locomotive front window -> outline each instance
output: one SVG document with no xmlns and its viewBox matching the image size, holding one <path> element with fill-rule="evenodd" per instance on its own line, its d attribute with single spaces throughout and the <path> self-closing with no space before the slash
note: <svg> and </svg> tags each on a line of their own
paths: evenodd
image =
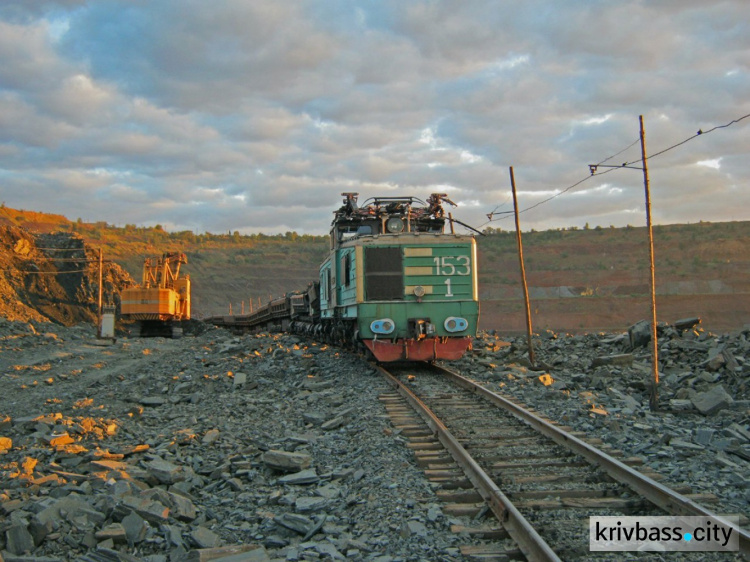
<svg viewBox="0 0 750 562">
<path fill-rule="evenodd" d="M 365 288 L 368 300 L 404 300 L 404 285 L 401 247 L 373 247 L 365 249 Z"/>
</svg>

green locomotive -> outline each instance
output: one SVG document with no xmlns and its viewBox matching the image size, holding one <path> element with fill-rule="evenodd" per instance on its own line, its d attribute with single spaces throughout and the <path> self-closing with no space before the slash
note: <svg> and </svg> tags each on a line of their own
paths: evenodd
<svg viewBox="0 0 750 562">
<path fill-rule="evenodd" d="M 320 268 L 320 315 L 317 330 L 335 342 L 360 342 L 380 361 L 427 361 L 459 358 L 470 348 L 477 329 L 479 311 L 476 258 L 476 242 L 473 236 L 455 234 L 451 217 L 446 218 L 442 202 L 453 203 L 443 194 L 432 194 L 426 203 L 413 197 L 386 197 L 369 199 L 359 207 L 356 193 L 344 193 L 344 205 L 336 211 L 331 230 L 331 252 Z"/>
</svg>

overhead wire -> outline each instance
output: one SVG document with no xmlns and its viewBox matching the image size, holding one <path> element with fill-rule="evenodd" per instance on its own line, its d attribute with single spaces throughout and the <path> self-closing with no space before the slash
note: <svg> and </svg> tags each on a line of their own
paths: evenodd
<svg viewBox="0 0 750 562">
<path fill-rule="evenodd" d="M 550 197 L 523 209 L 518 213 L 524 213 L 550 201 L 564 194 L 588 180 L 638 163 L 643 163 L 643 158 L 623 163 L 622 165 L 609 167 L 606 171 L 598 172 L 597 167 L 628 150 L 641 141 L 640 138 L 618 152 L 608 157 L 596 164 L 590 166 L 591 171 L 590 175 L 571 185 Z M 746 114 L 727 123 L 722 125 L 717 125 L 706 131 L 699 129 L 696 134 L 660 151 L 647 156 L 646 160 L 652 159 L 685 144 L 690 141 L 720 129 L 726 128 L 743 120 L 750 117 L 750 114 Z M 493 216 L 497 214 L 494 210 L 486 216 L 490 219 L 481 225 L 480 228 L 494 221 Z M 505 216 L 495 220 L 501 220 L 509 217 Z M 512 214 L 509 211 L 506 215 Z"/>
<path fill-rule="evenodd" d="M 15 256 L 15 259 L 33 261 L 53 261 L 57 263 L 78 263 L 82 262 L 89 263 L 98 263 L 99 259 L 84 258 L 86 257 L 78 258 L 58 258 L 47 256 Z"/>
<path fill-rule="evenodd" d="M 640 137 L 639 137 L 632 143 L 623 149 L 613 155 L 608 157 L 601 161 L 597 164 L 595 165 L 601 165 L 619 155 L 625 152 L 640 142 Z"/>
<path fill-rule="evenodd" d="M 707 131 L 703 131 L 699 129 L 696 134 L 682 141 L 659 152 L 653 154 L 647 157 L 647 159 L 653 158 L 680 146 L 700 136 L 706 135 L 718 129 L 726 128 L 747 118 L 750 117 L 750 114 L 746 114 L 723 125 L 719 125 L 712 128 Z"/>
<path fill-rule="evenodd" d="M 34 249 L 42 251 L 58 251 L 62 252 L 71 251 L 85 251 L 86 248 L 82 247 L 78 248 L 58 248 L 52 247 L 48 248 L 35 246 Z"/>
<path fill-rule="evenodd" d="M 593 175 L 589 175 L 575 183 L 565 188 L 559 192 L 520 211 L 518 213 L 524 213 L 550 201 L 560 196 L 594 177 Z M 596 175 L 600 176 L 611 172 L 619 168 L 612 168 L 598 174 Z M 507 211 L 505 216 L 496 220 L 502 220 L 509 217 L 514 213 L 511 211 Z M 491 219 L 481 225 L 480 228 L 493 221 L 493 219 Z"/>
<path fill-rule="evenodd" d="M 750 117 L 750 113 L 722 125 L 715 126 L 704 132 L 701 128 L 693 135 L 677 143 L 658 152 L 652 154 L 646 157 L 646 160 L 650 160 L 672 150 L 689 142 L 700 136 L 706 135 L 718 129 L 726 128 L 747 118 Z M 643 158 L 639 158 L 639 159 L 623 163 L 622 165 L 614 167 L 615 169 L 629 166 L 638 163 L 643 163 Z M 595 171 L 591 175 L 600 175 L 605 172 L 599 173 Z M 598 163 L 600 164 L 592 165 L 594 169 L 603 162 Z"/>
<path fill-rule="evenodd" d="M 499 209 L 507 204 L 508 204 L 509 200 L 510 200 L 510 196 L 508 196 L 504 202 L 498 205 L 489 213 L 486 216 L 491 220 L 494 215 L 500 213 L 497 213 L 498 209 Z M 505 214 L 512 211 L 505 211 L 501 214 Z"/>
<path fill-rule="evenodd" d="M 567 187 L 554 195 L 520 211 L 522 213 L 537 207 L 567 192 L 588 180 L 593 176 L 589 175 L 581 180 Z M 604 159 L 594 166 L 599 166 L 631 148 L 640 142 L 640 137 L 632 143 L 616 153 Z M 481 225 L 480 228 L 493 221 L 493 217 L 499 213 L 496 212 L 499 207 L 506 204 L 508 200 L 501 205 L 498 205 L 494 210 L 487 215 L 489 220 Z M 502 214 L 508 215 L 496 220 L 501 220 L 509 217 L 514 211 L 507 211 Z M 599 176 L 610 172 L 617 168 L 613 168 L 598 174 Z"/>
<path fill-rule="evenodd" d="M 17 269 L 18 272 L 28 275 L 57 275 L 73 273 L 77 273 L 88 272 L 90 269 L 69 270 L 61 271 L 29 271 Z"/>
</svg>

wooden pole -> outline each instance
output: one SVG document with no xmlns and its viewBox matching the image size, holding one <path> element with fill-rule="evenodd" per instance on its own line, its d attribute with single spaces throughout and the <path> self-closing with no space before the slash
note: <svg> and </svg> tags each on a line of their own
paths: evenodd
<svg viewBox="0 0 750 562">
<path fill-rule="evenodd" d="M 98 294 L 97 317 L 98 326 L 97 329 L 97 336 L 101 338 L 102 318 L 102 305 L 103 297 L 102 299 L 103 279 L 103 257 L 101 248 L 99 248 L 98 255 Z"/>
<path fill-rule="evenodd" d="M 522 239 L 519 216 L 516 189 L 514 177 L 513 167 L 509 167 L 512 190 L 518 250 L 518 252 L 525 306 L 529 357 L 530 362 L 532 366 L 536 365 L 533 346 L 531 313 L 524 262 L 523 255 Z"/>
<path fill-rule="evenodd" d="M 657 329 L 657 320 L 655 290 L 655 263 L 654 254 L 653 233 L 651 215 L 651 205 L 649 179 L 647 164 L 645 132 L 643 116 L 639 116 L 641 149 L 642 155 L 644 181 L 646 205 L 646 215 L 649 246 L 650 270 L 651 321 L 652 367 L 653 375 L 650 398 L 650 407 L 651 411 L 658 411 L 658 387 L 659 383 L 658 360 Z"/>
</svg>

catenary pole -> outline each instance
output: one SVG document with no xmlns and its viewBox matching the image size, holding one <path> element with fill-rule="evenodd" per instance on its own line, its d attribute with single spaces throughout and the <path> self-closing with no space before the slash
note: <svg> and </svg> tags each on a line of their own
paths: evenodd
<svg viewBox="0 0 750 562">
<path fill-rule="evenodd" d="M 102 250 L 103 249 L 99 248 L 98 255 L 98 292 L 97 315 L 97 336 L 101 337 L 102 325 L 102 308 L 103 270 L 103 255 Z"/>
<path fill-rule="evenodd" d="M 646 207 L 646 215 L 649 246 L 650 272 L 651 323 L 652 370 L 653 374 L 650 397 L 650 409 L 654 411 L 658 410 L 658 388 L 659 382 L 658 359 L 657 328 L 656 298 L 655 295 L 655 267 L 653 233 L 651 215 L 651 205 L 649 179 L 647 163 L 645 132 L 643 116 L 639 116 L 640 130 L 640 137 L 643 167 Z"/>
<path fill-rule="evenodd" d="M 533 346 L 531 313 L 524 262 L 522 240 L 519 216 L 516 189 L 513 169 L 512 165 L 509 169 L 512 190 L 517 240 L 518 252 L 524 298 L 525 305 L 529 358 L 530 362 L 532 366 L 536 365 Z"/>
</svg>

